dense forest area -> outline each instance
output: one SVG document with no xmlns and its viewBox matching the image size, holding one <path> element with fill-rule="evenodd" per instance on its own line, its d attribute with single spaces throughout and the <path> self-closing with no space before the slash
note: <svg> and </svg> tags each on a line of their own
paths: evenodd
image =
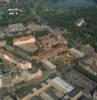
<svg viewBox="0 0 97 100">
<path fill-rule="evenodd" d="M 47 21 L 49 25 L 53 27 L 56 26 L 60 27 L 61 28 L 65 28 L 69 30 L 72 34 L 71 33 L 72 38 L 78 42 L 87 43 L 91 44 L 94 48 L 95 46 L 96 51 L 97 49 L 97 41 L 96 43 L 97 39 L 97 7 L 93 7 L 77 8 L 70 8 L 63 10 L 56 10 L 49 8 L 51 9 L 47 8 L 50 10 L 44 10 L 44 8 L 45 7 L 41 6 L 37 8 L 37 12 L 39 15 L 40 16 Z M 84 25 L 81 27 L 77 27 L 75 24 L 76 20 L 81 19 L 79 18 L 83 18 L 85 21 L 85 25 Z"/>
</svg>

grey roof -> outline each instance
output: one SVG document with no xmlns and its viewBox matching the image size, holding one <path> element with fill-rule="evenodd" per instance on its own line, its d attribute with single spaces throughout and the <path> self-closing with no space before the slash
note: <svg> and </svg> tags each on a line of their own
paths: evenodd
<svg viewBox="0 0 97 100">
<path fill-rule="evenodd" d="M 44 100 L 39 96 L 33 96 L 31 100 Z"/>
<path fill-rule="evenodd" d="M 76 100 L 92 100 L 88 98 L 83 95 L 84 96 L 82 96 Z"/>
<path fill-rule="evenodd" d="M 56 76 L 57 78 L 57 74 L 55 73 L 53 74 L 52 74 L 48 77 L 51 79 L 55 78 Z"/>
<path fill-rule="evenodd" d="M 16 30 L 23 30 L 24 28 L 23 24 L 22 23 L 19 23 L 15 24 L 11 24 L 7 27 L 9 27 L 9 29 L 13 29 L 14 28 Z"/>
<path fill-rule="evenodd" d="M 58 86 L 63 89 L 64 89 L 64 92 L 65 90 L 68 94 L 70 92 L 75 88 L 68 83 L 62 80 L 60 77 L 57 77 L 53 79 L 52 82 L 53 82 Z"/>
<path fill-rule="evenodd" d="M 77 95 L 80 91 L 78 88 L 76 88 L 72 90 L 68 95 L 71 97 L 73 97 Z"/>
<path fill-rule="evenodd" d="M 41 61 L 51 69 L 55 69 L 56 67 L 57 66 L 53 64 L 49 61 L 45 59 Z"/>
<path fill-rule="evenodd" d="M 52 89 L 48 89 L 46 92 L 52 97 L 55 99 L 53 100 L 58 100 L 58 98 L 55 94 Z"/>
</svg>

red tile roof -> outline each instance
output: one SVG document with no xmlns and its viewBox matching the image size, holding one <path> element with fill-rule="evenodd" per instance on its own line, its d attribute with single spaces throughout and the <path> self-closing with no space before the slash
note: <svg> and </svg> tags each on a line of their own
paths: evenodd
<svg viewBox="0 0 97 100">
<path fill-rule="evenodd" d="M 14 60 L 16 59 L 14 55 L 13 54 L 2 49 L 0 51 L 0 55 L 4 55 L 3 56 L 5 55 Z"/>
<path fill-rule="evenodd" d="M 35 38 L 31 35 L 27 36 L 24 36 L 17 38 L 14 39 L 14 41 L 23 41 Z"/>
<path fill-rule="evenodd" d="M 15 56 L 9 52 L 4 52 L 4 56 L 5 55 L 14 60 L 16 60 Z"/>
</svg>

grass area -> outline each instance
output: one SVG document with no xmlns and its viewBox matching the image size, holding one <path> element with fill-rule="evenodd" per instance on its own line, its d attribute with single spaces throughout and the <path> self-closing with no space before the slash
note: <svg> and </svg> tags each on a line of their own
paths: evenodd
<svg viewBox="0 0 97 100">
<path fill-rule="evenodd" d="M 45 29 L 44 29 L 40 31 L 35 31 L 35 37 L 38 38 L 49 34 L 49 31 Z"/>
<path fill-rule="evenodd" d="M 47 71 L 46 65 L 45 67 L 41 62 L 38 63 L 34 66 L 42 70 L 43 71 Z"/>
<path fill-rule="evenodd" d="M 59 59 L 52 60 L 52 63 L 56 65 L 57 67 L 58 72 L 59 71 L 65 66 L 64 61 L 62 58 L 57 58 Z"/>
<path fill-rule="evenodd" d="M 15 91 L 16 94 L 18 95 L 22 94 L 27 90 L 32 88 L 33 86 L 33 84 L 31 83 L 30 83 L 25 86 L 20 87 L 22 88 L 17 88 Z"/>
<path fill-rule="evenodd" d="M 97 41 L 96 43 L 97 34 L 96 36 L 97 31 L 97 27 L 96 29 L 97 23 L 97 19 L 96 21 L 97 15 L 97 7 L 93 6 L 95 7 L 86 7 L 80 8 L 80 7 L 76 9 L 77 8 L 69 8 L 62 10 L 50 9 L 47 11 L 45 11 L 44 6 L 40 5 L 41 6 L 37 7 L 37 12 L 40 17 L 41 15 L 41 19 L 42 17 L 50 26 L 54 27 L 58 26 L 56 27 L 64 28 L 68 29 L 71 33 L 72 34 L 68 34 L 69 40 L 71 36 L 71 40 L 72 38 L 75 42 L 84 44 L 88 43 L 92 45 L 96 50 L 97 48 Z M 82 18 L 84 19 L 86 24 L 81 27 L 77 27 L 75 23 L 78 19 L 79 19 Z"/>
</svg>

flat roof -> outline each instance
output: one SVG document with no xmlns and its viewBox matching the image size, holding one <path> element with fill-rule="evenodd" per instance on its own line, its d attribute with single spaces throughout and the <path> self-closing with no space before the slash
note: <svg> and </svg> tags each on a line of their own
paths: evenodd
<svg viewBox="0 0 97 100">
<path fill-rule="evenodd" d="M 51 69 L 57 68 L 55 67 L 57 66 L 53 64 L 49 61 L 45 59 L 41 61 L 46 65 Z"/>
<path fill-rule="evenodd" d="M 41 97 L 45 100 L 54 100 L 54 98 L 53 98 L 48 94 L 45 92 L 44 91 L 41 95 Z"/>
<path fill-rule="evenodd" d="M 58 74 L 54 73 L 50 75 L 48 79 L 52 79 L 56 77 L 57 75 Z"/>
<path fill-rule="evenodd" d="M 58 100 L 58 98 L 53 91 L 53 88 L 49 88 L 46 92 L 47 93 L 53 98 L 55 99 L 53 100 Z"/>
<path fill-rule="evenodd" d="M 72 90 L 68 95 L 71 97 L 73 97 L 77 95 L 80 91 L 78 88 L 76 88 Z"/>
<path fill-rule="evenodd" d="M 62 78 L 57 77 L 52 80 L 55 84 L 56 84 L 63 89 L 64 89 L 64 91 L 70 92 L 75 88 L 69 84 L 61 79 Z"/>
<path fill-rule="evenodd" d="M 20 27 L 24 28 L 23 24 L 21 23 L 18 23 L 14 24 L 10 24 L 8 25 L 10 29 L 11 28 L 16 27 Z"/>
<path fill-rule="evenodd" d="M 71 52 L 75 53 L 76 55 L 76 53 L 80 55 L 83 55 L 84 57 L 84 53 L 74 48 L 71 48 L 70 51 Z"/>
<path fill-rule="evenodd" d="M 33 96 L 31 100 L 45 100 L 43 99 L 39 96 Z"/>
<path fill-rule="evenodd" d="M 92 100 L 88 98 L 83 95 L 84 96 L 82 96 L 76 100 Z"/>
</svg>

